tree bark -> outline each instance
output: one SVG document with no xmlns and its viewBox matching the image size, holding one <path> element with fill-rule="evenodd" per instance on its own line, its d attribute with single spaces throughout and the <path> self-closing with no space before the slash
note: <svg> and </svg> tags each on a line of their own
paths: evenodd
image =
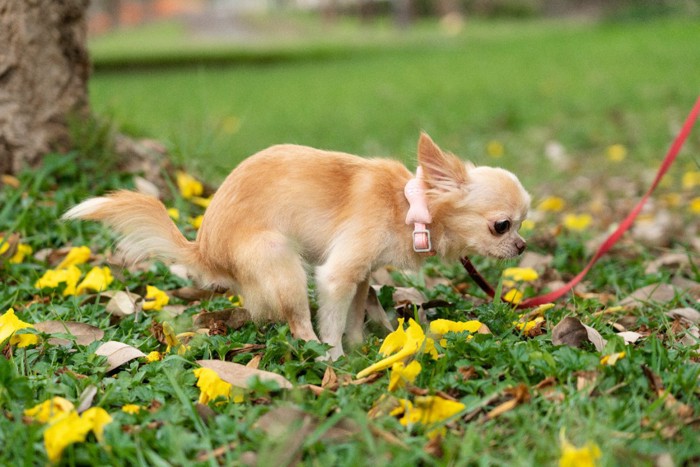
<svg viewBox="0 0 700 467">
<path fill-rule="evenodd" d="M 87 84 L 90 73 L 90 64 L 86 44 L 86 13 L 89 0 L 0 0 L 0 90 L 0 173 L 15 173 L 22 167 L 36 165 L 47 152 L 67 150 L 70 146 L 69 118 L 86 118 L 89 114 Z"/>
</svg>

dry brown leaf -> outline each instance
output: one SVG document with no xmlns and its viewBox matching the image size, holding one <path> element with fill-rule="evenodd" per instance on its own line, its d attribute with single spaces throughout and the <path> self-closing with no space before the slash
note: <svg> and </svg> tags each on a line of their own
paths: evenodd
<svg viewBox="0 0 700 467">
<path fill-rule="evenodd" d="M 369 287 L 368 296 L 366 302 L 366 311 L 367 315 L 371 320 L 380 324 L 391 333 L 394 330 L 386 314 L 386 313 L 378 299 L 377 290 L 373 287 Z"/>
<path fill-rule="evenodd" d="M 666 312 L 666 315 L 673 318 L 679 318 L 686 321 L 690 324 L 700 324 L 700 312 L 692 308 L 686 307 L 684 308 L 676 308 Z"/>
<path fill-rule="evenodd" d="M 589 395 L 592 393 L 597 385 L 597 383 L 599 376 L 598 372 L 592 371 L 580 371 L 573 374 L 577 377 L 576 387 L 578 391 L 586 393 Z"/>
<path fill-rule="evenodd" d="M 395 305 L 400 306 L 410 304 L 420 305 L 424 303 L 426 299 L 422 293 L 417 289 L 413 287 L 396 287 L 392 297 Z"/>
<path fill-rule="evenodd" d="M 552 343 L 555 345 L 567 345 L 573 347 L 581 347 L 583 343 L 588 342 L 592 343 L 598 351 L 602 351 L 607 343 L 598 332 L 594 329 L 581 323 L 581 321 L 573 317 L 566 317 L 555 326 L 552 330 Z"/>
<path fill-rule="evenodd" d="M 507 412 L 524 403 L 530 402 L 530 395 L 528 387 L 524 384 L 520 384 L 514 387 L 504 390 L 504 395 L 511 396 L 512 398 L 502 403 L 490 411 L 486 415 L 486 419 L 493 419 Z"/>
<path fill-rule="evenodd" d="M 246 367 L 251 368 L 258 369 L 262 358 L 262 354 L 257 354 L 253 356 L 253 357 L 246 365 Z"/>
<path fill-rule="evenodd" d="M 266 433 L 268 439 L 274 441 L 270 451 L 266 453 L 268 462 L 273 462 L 277 465 L 294 465 L 301 455 L 303 445 L 309 435 L 317 429 L 321 422 L 315 417 L 294 406 L 285 406 L 275 408 L 258 419 L 254 426 Z M 360 429 L 350 420 L 342 419 L 332 426 L 327 428 L 325 432 L 320 435 L 320 439 L 326 441 L 346 441 L 354 436 Z"/>
<path fill-rule="evenodd" d="M 674 396 L 664 389 L 661 378 L 645 365 L 643 365 L 642 369 L 649 383 L 652 390 L 658 397 L 663 399 L 665 407 L 677 415 L 678 417 L 687 422 L 691 421 L 694 412 L 692 407 L 677 400 Z"/>
<path fill-rule="evenodd" d="M 256 377 L 261 381 L 272 381 L 278 384 L 279 388 L 288 389 L 293 387 L 292 383 L 281 375 L 267 371 L 247 367 L 237 363 L 219 360 L 197 360 L 197 363 L 206 368 L 210 368 L 218 374 L 220 378 L 236 387 L 248 388 L 252 377 Z"/>
<path fill-rule="evenodd" d="M 130 345 L 115 341 L 108 341 L 99 346 L 95 351 L 95 354 L 107 357 L 108 366 L 107 371 L 111 371 L 120 366 L 128 362 L 137 358 L 145 357 L 146 355 L 138 349 Z"/>
<path fill-rule="evenodd" d="M 437 435 L 432 437 L 424 447 L 423 449 L 425 453 L 435 458 L 441 459 L 444 455 L 443 442 L 442 436 L 438 433 Z"/>
<path fill-rule="evenodd" d="M 48 334 L 69 334 L 74 336 L 77 344 L 82 345 L 88 345 L 94 341 L 102 339 L 104 335 L 104 331 L 94 326 L 88 324 L 68 321 L 68 322 L 51 320 L 35 323 L 34 328 L 41 332 Z M 66 345 L 72 341 L 65 338 L 53 337 L 48 339 L 48 343 L 55 345 Z"/>
<path fill-rule="evenodd" d="M 639 339 L 643 337 L 643 335 L 637 332 L 629 331 L 625 331 L 621 332 L 618 332 L 617 335 L 624 339 L 625 344 L 632 344 L 636 343 Z"/>
<path fill-rule="evenodd" d="M 646 265 L 645 274 L 655 274 L 665 268 L 668 269 L 678 270 L 689 265 L 690 261 L 687 253 L 666 253 Z"/>
<path fill-rule="evenodd" d="M 79 414 L 83 412 L 92 406 L 92 403 L 97 393 L 97 386 L 90 384 L 83 390 L 79 397 L 78 402 L 76 410 Z"/>
<path fill-rule="evenodd" d="M 677 290 L 671 284 L 651 284 L 636 290 L 629 296 L 620 302 L 620 306 L 633 307 L 637 307 L 649 302 L 666 303 L 671 301 L 677 296 Z"/>
<path fill-rule="evenodd" d="M 142 297 L 136 294 L 124 291 L 117 291 L 113 293 L 106 306 L 106 311 L 113 316 L 120 318 L 134 314 L 141 306 L 137 306 L 137 302 L 141 301 Z"/>
<path fill-rule="evenodd" d="M 522 256 L 519 263 L 519 267 L 526 268 L 531 268 L 537 271 L 540 275 L 550 267 L 552 263 L 553 259 L 553 255 L 545 255 L 538 253 L 530 251 L 526 251 Z"/>
<path fill-rule="evenodd" d="M 216 322 L 222 322 L 229 328 L 233 330 L 239 329 L 252 320 L 250 314 L 245 308 L 231 308 L 212 312 L 201 312 L 193 317 L 194 326 L 199 327 L 212 328 Z"/>
<path fill-rule="evenodd" d="M 334 370 L 331 366 L 328 366 L 324 374 L 321 385 L 324 389 L 335 390 L 339 387 L 339 383 L 338 378 Z"/>
</svg>

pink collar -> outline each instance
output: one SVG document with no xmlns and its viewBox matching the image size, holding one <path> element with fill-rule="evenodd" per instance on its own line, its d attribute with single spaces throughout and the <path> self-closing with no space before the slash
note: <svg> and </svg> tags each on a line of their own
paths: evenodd
<svg viewBox="0 0 700 467">
<path fill-rule="evenodd" d="M 409 209 L 405 221 L 407 225 L 414 224 L 413 239 L 413 248 L 416 253 L 423 253 L 431 256 L 436 253 L 432 248 L 430 233 L 426 225 L 432 223 L 432 218 L 428 209 L 425 193 L 426 193 L 426 187 L 423 178 L 422 168 L 419 166 L 416 171 L 416 176 L 407 182 L 404 191 L 405 196 L 409 203 Z"/>
</svg>

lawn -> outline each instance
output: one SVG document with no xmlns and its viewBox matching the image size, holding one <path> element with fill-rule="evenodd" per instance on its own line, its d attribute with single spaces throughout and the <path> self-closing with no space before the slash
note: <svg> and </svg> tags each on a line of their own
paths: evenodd
<svg viewBox="0 0 700 467">
<path fill-rule="evenodd" d="M 291 338 L 286 324 L 256 326 L 244 320 L 245 297 L 201 294 L 164 264 L 145 262 L 123 268 L 113 256 L 114 235 L 96 223 L 59 222 L 61 213 L 87 196 L 134 185 L 131 176 L 101 169 L 100 157 L 82 158 L 89 141 L 70 156 L 50 156 L 42 169 L 4 178 L 0 190 L 0 345 L 1 465 L 41 465 L 51 458 L 65 465 L 286 465 L 300 460 L 304 465 L 583 465 L 567 461 L 594 461 L 603 465 L 698 464 L 700 289 L 697 255 L 700 207 L 699 132 L 697 125 L 679 161 L 630 234 L 594 268 L 573 295 L 525 315 L 504 302 L 488 300 L 459 266 L 431 260 L 419 273 L 386 269 L 376 279 L 378 298 L 396 330 L 403 327 L 420 348 L 403 359 L 407 372 L 396 367 L 357 374 L 383 360 L 383 342 L 403 344 L 400 330 L 391 334 L 374 323 L 368 325 L 366 343 L 334 363 L 317 360 L 324 347 Z M 527 268 L 519 279 L 502 273 L 519 262 L 472 258 L 489 281 L 531 297 L 580 272 L 596 244 L 634 205 L 697 96 L 700 67 L 692 48 L 700 39 L 696 21 L 669 18 L 646 23 L 534 22 L 468 22 L 462 34 L 446 35 L 428 25 L 404 37 L 383 30 L 374 42 L 346 47 L 329 39 L 323 59 L 305 57 L 302 44 L 289 48 L 283 61 L 96 73 L 91 83 L 92 108 L 124 131 L 163 140 L 192 174 L 216 184 L 242 158 L 273 143 L 290 142 L 403 159 L 412 166 L 418 132 L 426 129 L 442 147 L 482 164 L 501 164 L 515 171 L 534 195 L 532 222 L 523 232 L 530 244 Z M 208 360 L 225 360 L 268 372 L 251 381 L 226 368 L 217 373 L 235 384 L 225 397 L 197 371 Z M 163 199 L 178 212 L 177 226 L 192 238 L 203 207 L 174 183 Z M 129 345 L 121 354 L 104 350 L 107 340 Z M 30 409 L 56 397 L 65 398 L 43 413 Z M 565 324 L 575 328 L 559 342 Z"/>
</svg>

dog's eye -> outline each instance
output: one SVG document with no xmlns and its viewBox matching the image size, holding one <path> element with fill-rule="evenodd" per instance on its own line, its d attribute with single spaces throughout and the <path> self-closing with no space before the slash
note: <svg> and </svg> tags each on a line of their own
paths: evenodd
<svg viewBox="0 0 700 467">
<path fill-rule="evenodd" d="M 509 220 L 502 220 L 494 223 L 494 229 L 496 233 L 500 235 L 505 233 L 510 229 L 511 223 Z"/>
</svg>

